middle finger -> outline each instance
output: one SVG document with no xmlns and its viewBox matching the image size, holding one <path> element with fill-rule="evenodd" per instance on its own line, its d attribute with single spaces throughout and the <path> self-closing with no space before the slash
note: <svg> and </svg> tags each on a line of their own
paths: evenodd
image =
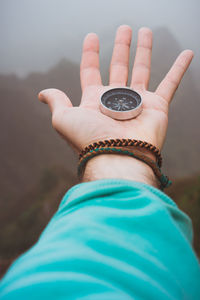
<svg viewBox="0 0 200 300">
<path fill-rule="evenodd" d="M 127 25 L 121 25 L 118 29 L 116 35 L 114 47 L 110 66 L 110 71 L 109 84 L 112 85 L 119 85 L 126 86 L 128 78 L 129 55 L 132 35 L 132 29 Z"/>
</svg>

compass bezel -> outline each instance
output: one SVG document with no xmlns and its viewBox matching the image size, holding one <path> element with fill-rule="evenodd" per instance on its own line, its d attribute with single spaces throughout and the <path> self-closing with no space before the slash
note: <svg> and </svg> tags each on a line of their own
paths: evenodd
<svg viewBox="0 0 200 300">
<path fill-rule="evenodd" d="M 135 91 L 132 89 L 125 87 L 116 87 L 118 88 L 113 88 L 108 90 L 103 93 L 102 94 L 100 98 L 100 109 L 102 113 L 114 119 L 120 120 L 124 120 L 134 118 L 138 116 L 141 113 L 142 109 L 142 98 L 139 93 Z M 105 97 L 108 93 L 110 95 L 113 91 L 115 95 L 119 94 L 123 94 L 123 92 L 127 92 L 125 93 L 126 95 L 128 91 L 129 92 L 129 96 L 132 96 L 137 102 L 137 106 L 135 108 L 127 110 L 121 111 L 123 110 L 119 111 L 115 110 L 108 107 L 104 104 L 105 98 Z M 134 98 L 133 96 L 134 94 Z"/>
</svg>

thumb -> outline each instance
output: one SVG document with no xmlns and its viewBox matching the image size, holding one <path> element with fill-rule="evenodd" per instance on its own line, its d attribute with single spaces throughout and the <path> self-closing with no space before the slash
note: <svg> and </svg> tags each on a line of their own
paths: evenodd
<svg viewBox="0 0 200 300">
<path fill-rule="evenodd" d="M 44 103 L 48 104 L 51 111 L 53 113 L 57 110 L 62 110 L 63 108 L 72 107 L 74 107 L 73 106 L 70 100 L 65 93 L 60 90 L 52 88 L 48 89 L 46 89 L 39 92 L 38 97 L 39 100 Z"/>
</svg>

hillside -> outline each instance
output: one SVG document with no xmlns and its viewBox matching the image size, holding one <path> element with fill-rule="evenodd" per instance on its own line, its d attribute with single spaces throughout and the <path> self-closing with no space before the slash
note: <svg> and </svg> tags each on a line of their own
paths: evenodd
<svg viewBox="0 0 200 300">
<path fill-rule="evenodd" d="M 80 90 L 75 87 L 79 85 L 77 72 L 78 72 L 76 65 L 62 60 L 57 66 L 46 74 L 32 74 L 24 80 L 22 80 L 13 75 L 7 76 L 0 75 L 0 97 L 2 117 L 0 119 L 0 125 L 2 129 L 1 136 L 0 155 L 1 159 L 0 180 L 0 219 L 2 223 L 1 211 L 5 219 L 7 214 L 12 209 L 12 205 L 21 202 L 21 199 L 27 191 L 34 187 L 44 170 L 50 167 L 55 166 L 63 167 L 72 175 L 76 175 L 76 157 L 65 141 L 61 139 L 53 129 L 51 125 L 51 116 L 47 106 L 39 102 L 37 98 L 37 94 L 41 89 L 51 87 L 56 87 L 66 91 L 69 95 L 73 95 L 75 99 L 74 103 L 77 105 L 80 98 Z M 70 89 L 65 90 L 66 82 Z"/>
<path fill-rule="evenodd" d="M 166 190 L 167 194 L 176 202 L 179 208 L 183 211 L 191 218 L 194 232 L 194 248 L 199 258 L 200 256 L 200 218 L 199 219 L 200 213 L 200 174 L 196 175 L 189 178 L 181 179 L 177 180 L 168 190 Z"/>
</svg>

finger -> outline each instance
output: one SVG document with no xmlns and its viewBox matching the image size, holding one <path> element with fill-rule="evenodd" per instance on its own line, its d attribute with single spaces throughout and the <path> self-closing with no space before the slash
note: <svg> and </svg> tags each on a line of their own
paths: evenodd
<svg viewBox="0 0 200 300">
<path fill-rule="evenodd" d="M 190 64 L 194 55 L 192 50 L 184 50 L 178 57 L 165 77 L 161 82 L 159 85 L 156 90 L 156 94 L 164 98 L 166 101 L 170 103 L 174 94 L 180 83 L 183 76 Z"/>
<path fill-rule="evenodd" d="M 99 67 L 99 43 L 98 36 L 94 33 L 89 33 L 85 38 L 83 45 L 82 58 L 81 60 L 80 71 L 81 86 L 83 91 L 87 86 L 94 85 L 100 85 L 102 84 L 100 72 Z"/>
<path fill-rule="evenodd" d="M 65 93 L 57 89 L 44 89 L 46 90 L 42 90 L 38 95 L 39 100 L 44 103 L 48 104 L 51 111 L 53 114 L 56 111 L 72 107 L 72 103 L 71 102 Z"/>
<path fill-rule="evenodd" d="M 134 64 L 132 72 L 131 87 L 137 89 L 148 89 L 148 87 L 150 76 L 151 61 L 152 45 L 152 31 L 148 28 L 144 27 L 140 29 L 138 33 L 138 37 L 136 53 Z"/>
<path fill-rule="evenodd" d="M 121 85 L 126 86 L 128 78 L 129 55 L 132 35 L 132 30 L 129 26 L 125 25 L 123 25 L 118 28 L 116 35 L 113 52 L 110 67 L 109 85 Z"/>
</svg>

